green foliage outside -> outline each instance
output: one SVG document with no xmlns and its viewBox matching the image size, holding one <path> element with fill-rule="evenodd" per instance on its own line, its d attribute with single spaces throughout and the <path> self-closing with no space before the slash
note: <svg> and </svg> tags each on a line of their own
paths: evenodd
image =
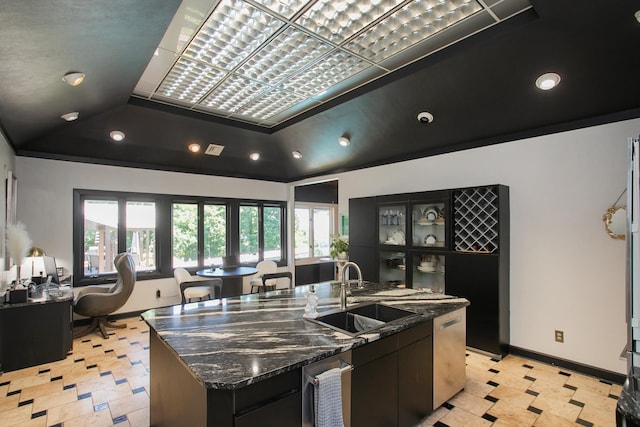
<svg viewBox="0 0 640 427">
<path fill-rule="evenodd" d="M 185 204 L 174 204 L 173 211 L 173 257 L 185 260 L 197 260 L 197 205 Z M 226 207 L 222 205 L 205 205 L 204 230 L 205 259 L 225 256 L 227 240 L 226 229 Z M 240 253 L 247 254 L 256 254 L 258 249 L 258 207 L 241 207 L 240 214 Z M 264 228 L 265 250 L 281 250 L 281 238 L 280 234 L 281 212 L 280 208 L 264 207 Z"/>
</svg>

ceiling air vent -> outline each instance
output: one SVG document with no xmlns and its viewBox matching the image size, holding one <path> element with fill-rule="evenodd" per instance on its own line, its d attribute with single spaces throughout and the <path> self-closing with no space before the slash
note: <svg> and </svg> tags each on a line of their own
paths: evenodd
<svg viewBox="0 0 640 427">
<path fill-rule="evenodd" d="M 209 144 L 205 152 L 205 154 L 215 156 L 219 156 L 223 150 L 224 146 L 213 144 Z"/>
</svg>

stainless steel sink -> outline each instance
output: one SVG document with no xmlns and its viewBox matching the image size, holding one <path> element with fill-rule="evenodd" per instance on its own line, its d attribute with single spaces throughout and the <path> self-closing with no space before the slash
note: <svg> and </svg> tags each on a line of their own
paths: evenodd
<svg viewBox="0 0 640 427">
<path fill-rule="evenodd" d="M 378 303 L 366 303 L 350 307 L 345 310 L 335 311 L 330 312 L 315 319 L 306 319 L 315 323 L 335 329 L 352 336 L 356 336 L 362 334 L 367 333 L 383 326 L 390 322 L 411 316 L 416 315 L 416 313 L 406 310 L 393 307 Z"/>
</svg>

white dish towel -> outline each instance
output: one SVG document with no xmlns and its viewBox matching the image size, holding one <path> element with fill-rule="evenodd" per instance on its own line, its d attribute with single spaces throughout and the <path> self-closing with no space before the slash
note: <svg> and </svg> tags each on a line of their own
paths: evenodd
<svg viewBox="0 0 640 427">
<path fill-rule="evenodd" d="M 314 387 L 314 399 L 315 427 L 344 427 L 342 412 L 341 371 L 339 368 L 332 368 L 316 376 L 317 381 Z"/>
</svg>

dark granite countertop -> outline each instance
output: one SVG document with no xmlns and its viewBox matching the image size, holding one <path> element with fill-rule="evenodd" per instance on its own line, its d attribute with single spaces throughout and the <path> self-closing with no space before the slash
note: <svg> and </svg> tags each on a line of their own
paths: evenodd
<svg viewBox="0 0 640 427">
<path fill-rule="evenodd" d="M 228 298 L 154 309 L 145 312 L 141 315 L 148 324 L 175 352 L 178 357 L 206 387 L 220 389 L 236 389 L 373 341 L 470 304 L 466 299 L 427 294 L 423 292 L 397 289 L 382 285 L 367 283 L 362 291 L 353 284 L 350 302 L 378 301 L 412 311 L 420 315 L 392 322 L 370 333 L 354 337 L 306 320 L 302 318 L 309 286 L 299 286 L 292 290 L 286 290 Z M 318 313 L 339 308 L 339 283 L 328 282 L 315 285 L 319 300 Z"/>
<path fill-rule="evenodd" d="M 628 376 L 624 384 L 622 392 L 618 400 L 616 411 L 618 415 L 624 417 L 628 425 L 640 425 L 640 369 L 633 367 Z"/>
</svg>

